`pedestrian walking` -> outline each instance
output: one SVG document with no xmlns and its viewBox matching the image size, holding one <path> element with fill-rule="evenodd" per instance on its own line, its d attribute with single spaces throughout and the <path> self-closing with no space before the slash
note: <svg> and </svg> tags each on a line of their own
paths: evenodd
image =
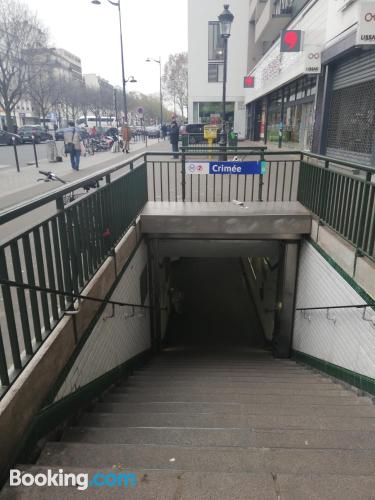
<svg viewBox="0 0 375 500">
<path fill-rule="evenodd" d="M 75 127 L 74 122 L 68 122 L 69 128 L 65 131 L 64 136 L 64 145 L 65 153 L 70 155 L 72 169 L 78 171 L 80 162 L 81 152 L 81 141 L 79 131 Z"/>
<path fill-rule="evenodd" d="M 162 137 L 164 141 L 165 140 L 167 135 L 168 129 L 167 130 L 167 125 L 164 123 L 161 128 L 162 133 Z"/>
<path fill-rule="evenodd" d="M 131 137 L 131 130 L 127 123 L 125 122 L 121 129 L 121 135 L 123 142 L 123 152 L 129 153 L 130 146 L 129 145 Z"/>
<path fill-rule="evenodd" d="M 178 158 L 178 149 L 179 133 L 179 129 L 178 125 L 176 121 L 172 121 L 171 123 L 170 134 L 170 141 L 172 146 L 173 156 L 174 158 Z"/>
</svg>

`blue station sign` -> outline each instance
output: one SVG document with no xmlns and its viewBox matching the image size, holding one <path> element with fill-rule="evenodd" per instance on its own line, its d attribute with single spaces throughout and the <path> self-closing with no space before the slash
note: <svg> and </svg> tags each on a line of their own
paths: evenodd
<svg viewBox="0 0 375 500">
<path fill-rule="evenodd" d="M 221 162 L 209 162 L 209 174 L 224 174 L 255 175 L 264 174 L 265 172 L 266 162 L 258 161 L 250 161 L 240 162 L 236 161 L 232 162 L 226 161 Z"/>
<path fill-rule="evenodd" d="M 186 174 L 202 174 L 206 175 L 210 174 L 217 175 L 260 175 L 266 173 L 266 161 L 211 161 L 209 162 L 205 161 L 201 162 L 197 161 L 186 162 Z"/>
</svg>

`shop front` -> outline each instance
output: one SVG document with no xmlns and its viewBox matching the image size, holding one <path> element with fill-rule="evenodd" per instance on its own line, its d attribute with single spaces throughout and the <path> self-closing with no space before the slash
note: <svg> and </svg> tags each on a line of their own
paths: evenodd
<svg viewBox="0 0 375 500">
<path fill-rule="evenodd" d="M 216 124 L 221 122 L 222 104 L 221 102 L 194 102 L 194 107 L 193 111 L 194 115 L 194 123 L 211 124 Z M 233 127 L 234 121 L 234 102 L 227 102 L 226 105 L 226 114 L 225 118 L 230 127 Z"/>
<path fill-rule="evenodd" d="M 279 89 L 268 96 L 267 137 L 267 141 L 271 143 L 278 143 L 286 147 L 306 150 L 310 150 L 312 142 L 314 122 L 314 107 L 315 99 L 316 79 L 316 75 L 307 75 Z"/>
<path fill-rule="evenodd" d="M 325 144 L 323 144 L 322 152 L 330 156 L 371 166 L 375 166 L 375 46 L 365 50 L 356 49 L 350 56 L 342 57 L 330 64 L 330 98 L 326 103 L 326 128 L 324 132 Z"/>
</svg>

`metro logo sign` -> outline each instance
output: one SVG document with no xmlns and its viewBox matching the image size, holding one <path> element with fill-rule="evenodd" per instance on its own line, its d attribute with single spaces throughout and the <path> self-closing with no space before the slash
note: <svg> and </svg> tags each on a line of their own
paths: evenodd
<svg viewBox="0 0 375 500">
<path fill-rule="evenodd" d="M 300 52 L 302 47 L 302 30 L 283 30 L 281 33 L 280 52 Z"/>
<path fill-rule="evenodd" d="M 254 76 L 245 76 L 244 79 L 244 88 L 254 88 L 255 86 L 255 80 Z"/>
</svg>

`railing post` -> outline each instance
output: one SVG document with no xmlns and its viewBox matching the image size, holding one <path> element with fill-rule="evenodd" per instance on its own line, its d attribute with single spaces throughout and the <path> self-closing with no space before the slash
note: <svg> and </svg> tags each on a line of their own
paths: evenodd
<svg viewBox="0 0 375 500">
<path fill-rule="evenodd" d="M 372 175 L 369 171 L 366 174 L 366 181 L 363 187 L 362 201 L 360 208 L 360 216 L 358 222 L 358 230 L 357 237 L 355 243 L 357 247 L 363 249 L 364 238 L 365 232 L 365 227 L 367 218 L 372 208 L 369 203 L 370 186 Z"/>
<path fill-rule="evenodd" d="M 12 140 L 14 151 L 16 163 L 17 172 L 20 172 L 20 169 L 18 155 L 16 143 L 16 138 L 14 137 L 12 137 Z"/>
<path fill-rule="evenodd" d="M 182 158 L 181 165 L 181 173 L 182 179 L 181 183 L 182 187 L 182 201 L 185 201 L 186 193 L 186 156 L 185 149 L 182 145 L 182 149 L 181 160 Z"/>
<path fill-rule="evenodd" d="M 62 196 L 56 199 L 56 206 L 58 214 L 57 216 L 58 222 L 59 231 L 60 239 L 62 263 L 63 267 L 64 283 L 65 290 L 78 292 L 78 290 L 73 290 L 73 285 L 71 275 L 70 265 L 71 257 L 69 249 L 68 239 L 66 225 L 65 214 L 64 201 Z M 72 300 L 70 298 L 65 300 L 68 302 L 68 308 L 71 305 L 68 301 Z"/>
<path fill-rule="evenodd" d="M 35 135 L 32 135 L 32 139 L 33 147 L 34 156 L 36 168 L 39 168 L 38 161 L 37 153 L 36 148 Z"/>
<path fill-rule="evenodd" d="M 263 175 L 261 172 L 259 180 L 258 195 L 258 201 L 261 202 L 263 201 L 262 197 L 263 193 L 264 180 Z M 261 160 L 261 163 L 266 160 L 265 159 L 264 150 L 261 150 L 260 156 Z"/>
</svg>

